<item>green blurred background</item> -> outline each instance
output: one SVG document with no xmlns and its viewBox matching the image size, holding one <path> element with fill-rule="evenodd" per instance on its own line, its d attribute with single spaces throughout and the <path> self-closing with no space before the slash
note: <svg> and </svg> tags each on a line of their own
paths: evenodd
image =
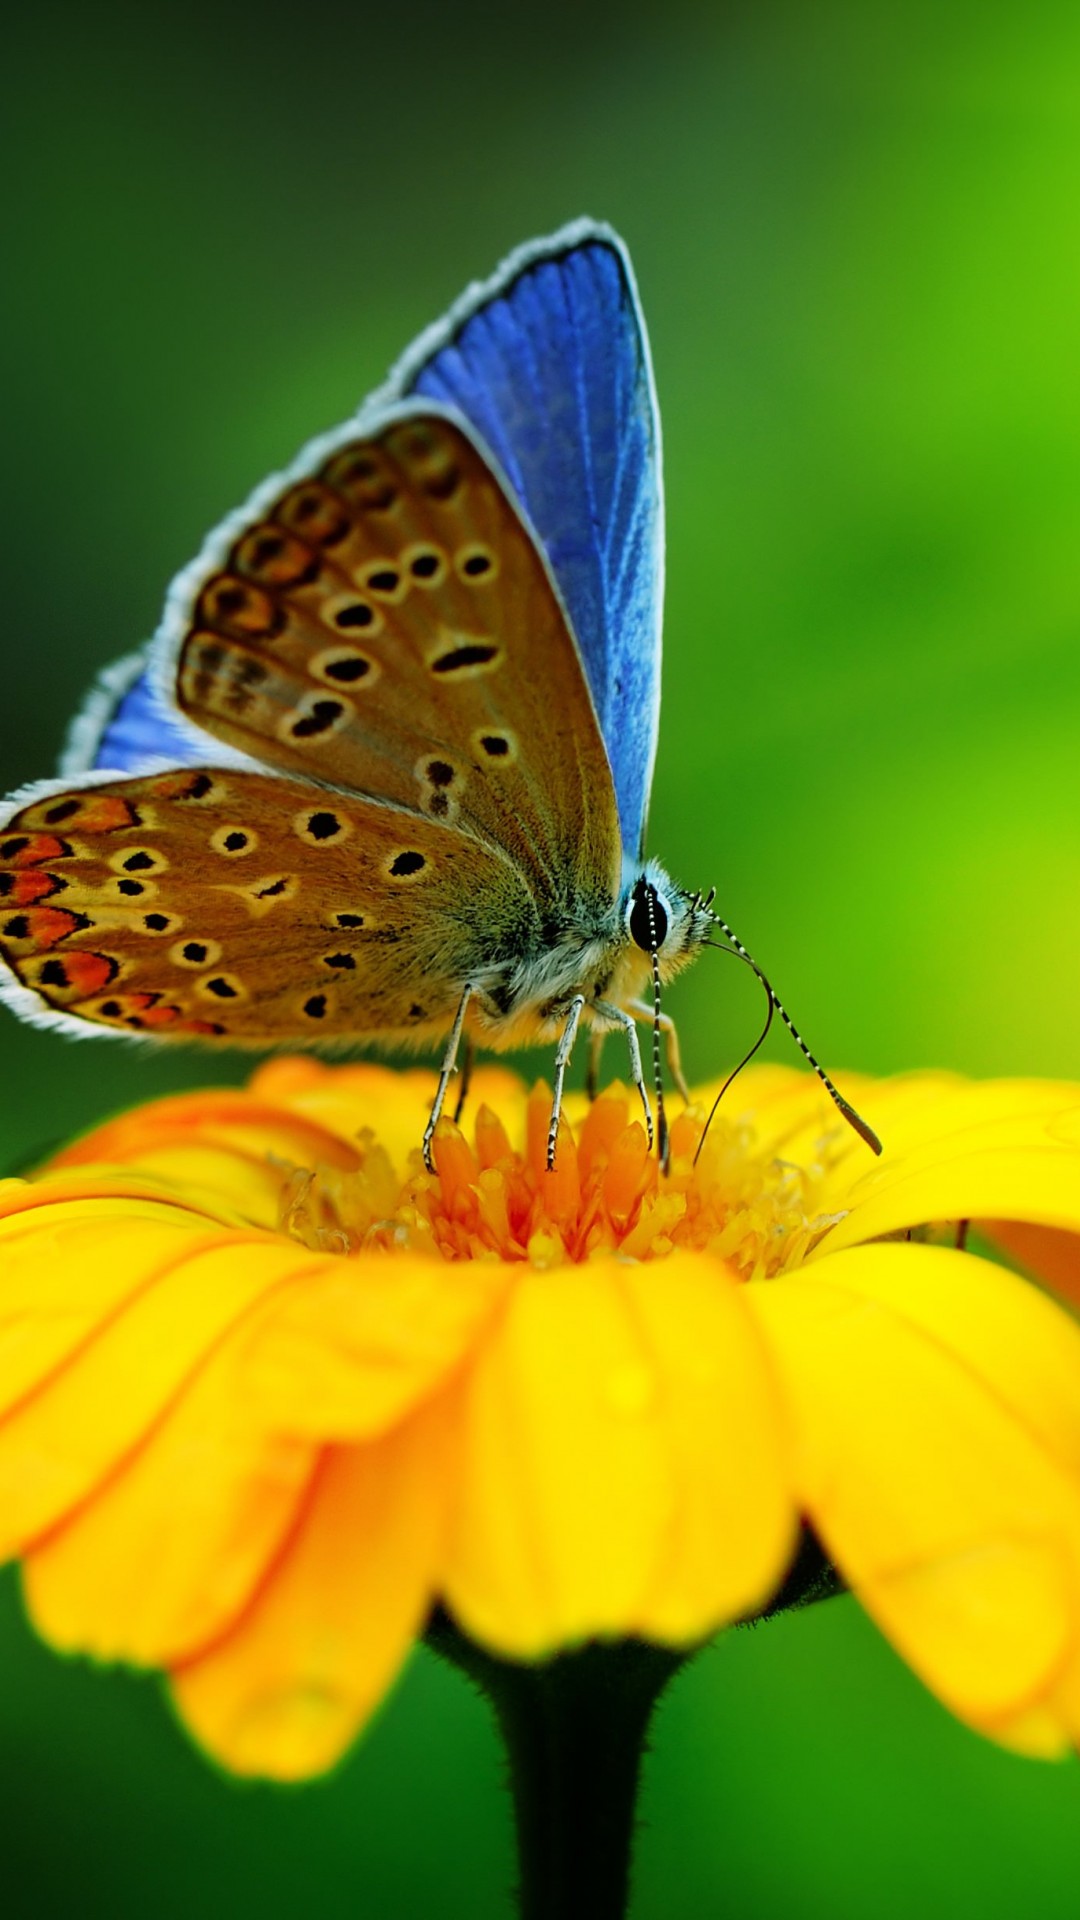
<svg viewBox="0 0 1080 1920">
<path fill-rule="evenodd" d="M 5 614 L 0 786 L 50 772 L 66 721 L 94 670 L 150 632 L 168 579 L 217 518 L 310 434 L 346 415 L 410 337 L 514 244 L 585 210 L 615 222 L 631 244 L 652 336 L 666 436 L 669 562 L 664 713 L 651 846 L 686 883 L 709 885 L 828 1063 L 878 1071 L 932 1063 L 978 1072 L 1080 1073 L 1074 981 L 1080 893 L 1080 385 L 1080 17 L 1073 6 L 806 4 L 355 5 L 34 7 L 8 21 L 5 56 Z M 1000 1754 L 947 1720 L 846 1600 L 723 1642 L 681 1676 L 659 1716 L 644 1798 L 634 1920 L 741 1916 L 1074 1915 L 1080 1898 L 1080 1778 Z M 12 1582 L 0 1589 L 0 1792 L 8 1912 L 117 1916 L 508 1916 L 512 1863 L 498 1752 L 481 1702 L 425 1654 L 417 1657 L 365 1743 L 331 1781 L 290 1793 L 223 1782 L 192 1753 L 148 1682 L 60 1663 L 30 1641 Z M 0 1022 L 3 1165 L 128 1101 L 244 1071 L 244 1065 L 73 1044 Z M 760 1013 L 753 982 L 704 962 L 673 995 L 692 1072 L 714 1073 L 747 1045 Z"/>
</svg>

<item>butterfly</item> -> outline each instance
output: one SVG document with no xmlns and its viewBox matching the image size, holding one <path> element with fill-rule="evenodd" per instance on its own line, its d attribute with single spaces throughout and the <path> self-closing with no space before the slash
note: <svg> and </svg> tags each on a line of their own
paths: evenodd
<svg viewBox="0 0 1080 1920">
<path fill-rule="evenodd" d="M 677 1043 L 660 991 L 720 930 L 728 946 L 772 989 L 706 896 L 681 889 L 643 850 L 659 714 L 663 530 L 659 419 L 646 332 L 627 249 L 611 228 L 584 219 L 518 250 L 420 337 L 354 418 L 310 444 L 219 527 L 171 588 L 154 642 L 105 672 L 73 726 L 59 778 L 15 793 L 0 809 L 0 994 L 26 1019 L 72 1032 L 267 1046 L 370 1040 L 443 1046 L 442 1071 L 423 1142 L 426 1163 L 454 1071 L 473 1043 L 500 1050 L 546 1040 L 556 1047 L 548 1164 L 554 1163 L 564 1080 L 578 1028 L 622 1034 L 652 1142 L 654 1118 L 640 1058 L 638 1023 L 653 1024 L 657 1113 L 664 1148 L 660 1034 L 681 1087 Z M 794 1034 L 846 1117 L 878 1145 Z"/>
</svg>

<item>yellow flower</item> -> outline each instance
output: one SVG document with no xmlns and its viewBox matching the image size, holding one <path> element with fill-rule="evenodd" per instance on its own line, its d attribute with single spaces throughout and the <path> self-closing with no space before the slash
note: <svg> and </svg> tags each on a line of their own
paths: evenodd
<svg viewBox="0 0 1080 1920">
<path fill-rule="evenodd" d="M 807 1521 L 844 1578 L 923 1679 L 968 1723 L 1015 1749 L 1054 1755 L 1080 1735 L 1080 1330 L 1046 1291 L 988 1257 L 993 1247 L 1071 1300 L 1080 1298 L 1080 1087 L 919 1075 L 850 1089 L 887 1144 L 876 1163 L 802 1074 L 763 1067 L 739 1080 L 694 1166 L 704 1104 L 675 1119 L 671 1178 L 662 1179 L 622 1089 L 571 1109 L 553 1174 L 543 1168 L 549 1102 L 495 1068 L 477 1075 L 471 1138 L 444 1123 L 430 1176 L 417 1155 L 431 1076 L 283 1059 L 256 1072 L 249 1089 L 161 1099 L 105 1125 L 57 1156 L 35 1180 L 0 1182 L 0 1528 L 4 1553 L 23 1556 L 26 1599 L 37 1628 L 57 1647 L 167 1670 L 178 1710 L 198 1739 L 230 1769 L 293 1779 L 332 1765 L 382 1697 L 436 1602 L 478 1643 L 500 1657 L 531 1659 L 591 1637 L 632 1635 L 679 1647 L 764 1607 L 780 1586 Z"/>
</svg>

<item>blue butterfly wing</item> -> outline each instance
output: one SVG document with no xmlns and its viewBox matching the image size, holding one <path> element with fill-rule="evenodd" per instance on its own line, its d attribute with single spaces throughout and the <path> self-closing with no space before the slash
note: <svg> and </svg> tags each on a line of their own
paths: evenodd
<svg viewBox="0 0 1080 1920">
<path fill-rule="evenodd" d="M 145 654 L 135 654 L 116 662 L 102 673 L 73 724 L 60 764 L 61 774 L 74 775 L 98 769 L 130 773 L 158 760 L 174 765 L 196 764 L 206 759 L 209 742 L 201 748 L 189 732 L 167 719 L 153 693 Z"/>
<path fill-rule="evenodd" d="M 613 773 L 624 846 L 634 854 L 641 851 L 659 719 L 663 542 L 660 430 L 647 340 L 630 264 L 622 243 L 609 229 L 580 221 L 547 241 L 519 250 L 485 286 L 472 289 L 439 326 L 422 336 L 391 377 L 393 391 L 427 396 L 458 408 L 494 453 L 541 539 L 576 633 Z"/>
</svg>

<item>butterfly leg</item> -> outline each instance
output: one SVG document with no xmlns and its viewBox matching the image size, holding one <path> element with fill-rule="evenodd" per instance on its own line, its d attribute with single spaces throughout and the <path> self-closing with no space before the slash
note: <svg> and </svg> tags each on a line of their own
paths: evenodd
<svg viewBox="0 0 1080 1920">
<path fill-rule="evenodd" d="M 471 1035 L 466 1035 L 463 1053 L 459 1088 L 452 1118 L 457 1125 L 460 1121 L 471 1081 L 475 1058 L 475 1046 Z"/>
<path fill-rule="evenodd" d="M 603 1028 L 593 1027 L 590 1032 L 586 1079 L 586 1093 L 591 1104 L 598 1096 L 600 1062 L 605 1032 Z"/>
<path fill-rule="evenodd" d="M 631 1078 L 641 1098 L 650 1152 L 653 1145 L 653 1117 L 643 1073 L 638 1036 L 633 1013 L 603 1001 L 597 1001 L 595 1010 L 607 1021 L 622 1028 L 626 1037 L 630 1059 Z"/>
<path fill-rule="evenodd" d="M 585 1002 L 584 996 L 579 994 L 571 1002 L 565 1026 L 561 1035 L 555 1057 L 553 1099 L 547 1146 L 547 1167 L 550 1172 L 554 1166 L 557 1138 L 560 1120 L 566 1070 L 570 1060 L 577 1031 Z"/>
<path fill-rule="evenodd" d="M 435 1171 L 432 1153 L 432 1141 L 441 1114 L 450 1080 L 457 1070 L 457 1058 L 467 1009 L 474 990 L 469 983 L 464 990 L 453 1024 L 444 1055 L 437 1089 L 430 1116 L 423 1135 L 422 1148 L 424 1163 L 429 1172 Z"/>
<path fill-rule="evenodd" d="M 681 1056 L 676 1026 L 671 1016 L 662 1012 L 659 1016 L 659 1026 L 665 1037 L 668 1069 L 675 1085 L 684 1102 L 690 1104 L 690 1094 L 681 1063 Z M 654 1009 L 643 1002 L 633 1002 L 630 1009 L 634 1017 L 643 1023 L 651 1026 L 656 1018 Z"/>
</svg>

